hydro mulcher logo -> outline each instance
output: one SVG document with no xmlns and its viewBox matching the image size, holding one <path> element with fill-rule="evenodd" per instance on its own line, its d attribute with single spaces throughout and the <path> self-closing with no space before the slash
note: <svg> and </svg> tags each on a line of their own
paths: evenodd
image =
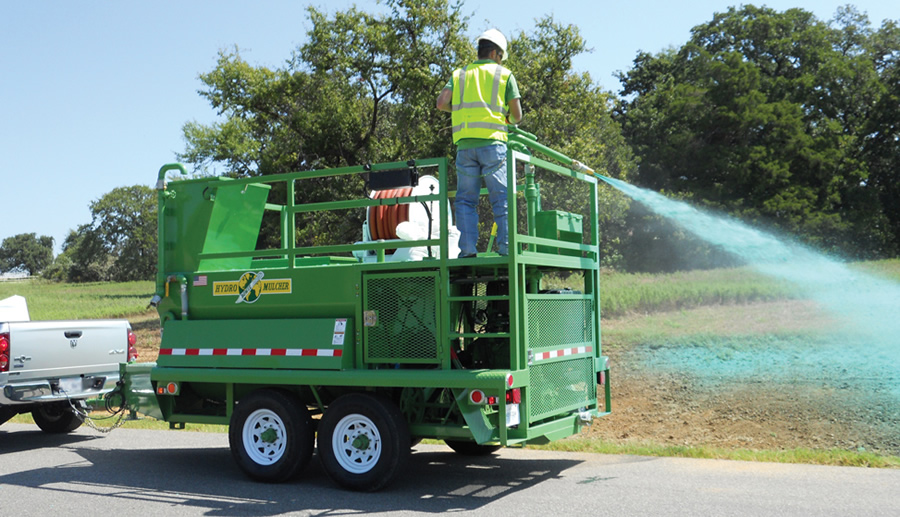
<svg viewBox="0 0 900 517">
<path fill-rule="evenodd" d="M 213 296 L 237 296 L 235 303 L 238 304 L 242 302 L 249 303 L 254 303 L 258 298 L 264 294 L 290 294 L 292 291 L 292 286 L 291 279 L 266 279 L 263 271 L 257 272 L 246 272 L 237 281 L 213 282 Z"/>
</svg>

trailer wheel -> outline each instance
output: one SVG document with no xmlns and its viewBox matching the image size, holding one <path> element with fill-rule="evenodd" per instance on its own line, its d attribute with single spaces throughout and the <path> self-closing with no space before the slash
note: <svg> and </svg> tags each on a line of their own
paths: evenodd
<svg viewBox="0 0 900 517">
<path fill-rule="evenodd" d="M 267 482 L 282 482 L 291 478 L 310 461 L 314 446 L 314 433 L 308 411 L 287 394 L 273 390 L 259 390 L 245 397 L 235 406 L 229 428 L 229 443 L 232 454 L 239 467 L 251 478 Z"/>
<path fill-rule="evenodd" d="M 480 445 L 473 441 L 455 440 L 445 440 L 446 445 L 447 445 L 458 454 L 466 456 L 487 456 L 496 452 L 503 447 L 500 445 Z"/>
<path fill-rule="evenodd" d="M 391 483 L 403 468 L 408 458 L 410 449 L 410 437 L 407 425 L 398 407 L 387 399 L 367 394 L 348 394 L 339 398 L 328 407 L 321 420 L 318 432 L 318 454 L 324 469 L 331 479 L 343 487 L 361 491 L 376 491 Z"/>
<path fill-rule="evenodd" d="M 60 434 L 68 433 L 73 431 L 82 425 L 83 421 L 81 417 L 75 413 L 71 406 L 67 403 L 54 403 L 50 404 L 42 404 L 38 406 L 31 412 L 36 425 L 43 431 L 47 433 Z"/>
</svg>

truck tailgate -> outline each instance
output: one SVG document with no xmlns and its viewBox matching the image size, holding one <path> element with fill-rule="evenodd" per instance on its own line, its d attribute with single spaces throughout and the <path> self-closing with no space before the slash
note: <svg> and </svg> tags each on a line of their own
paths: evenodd
<svg viewBox="0 0 900 517">
<path fill-rule="evenodd" d="M 10 379 L 51 378 L 118 370 L 118 363 L 127 361 L 129 323 L 125 320 L 87 320 L 83 321 L 54 321 L 12 322 L 7 324 L 10 331 L 10 350 L 11 354 Z"/>
</svg>

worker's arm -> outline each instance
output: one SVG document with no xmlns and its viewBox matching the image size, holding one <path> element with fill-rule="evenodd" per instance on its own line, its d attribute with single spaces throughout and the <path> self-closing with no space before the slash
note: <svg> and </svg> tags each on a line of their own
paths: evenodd
<svg viewBox="0 0 900 517">
<path fill-rule="evenodd" d="M 509 103 L 509 112 L 507 116 L 507 119 L 510 124 L 517 124 L 521 122 L 523 115 L 520 100 L 519 98 L 514 98 Z"/>
<path fill-rule="evenodd" d="M 445 88 L 441 92 L 437 99 L 436 106 L 438 110 L 447 112 L 451 112 L 452 89 Z"/>
</svg>

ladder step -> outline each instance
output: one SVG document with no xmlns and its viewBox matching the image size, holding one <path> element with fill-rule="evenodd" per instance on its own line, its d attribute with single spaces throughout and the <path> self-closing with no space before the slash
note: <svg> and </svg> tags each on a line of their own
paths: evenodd
<svg viewBox="0 0 900 517">
<path fill-rule="evenodd" d="M 452 333 L 448 335 L 451 339 L 460 338 L 494 338 L 509 339 L 511 335 L 508 333 Z"/>
<path fill-rule="evenodd" d="M 511 299 L 509 295 L 500 295 L 480 296 L 476 296 L 456 296 L 447 298 L 450 301 L 502 301 Z"/>
</svg>

